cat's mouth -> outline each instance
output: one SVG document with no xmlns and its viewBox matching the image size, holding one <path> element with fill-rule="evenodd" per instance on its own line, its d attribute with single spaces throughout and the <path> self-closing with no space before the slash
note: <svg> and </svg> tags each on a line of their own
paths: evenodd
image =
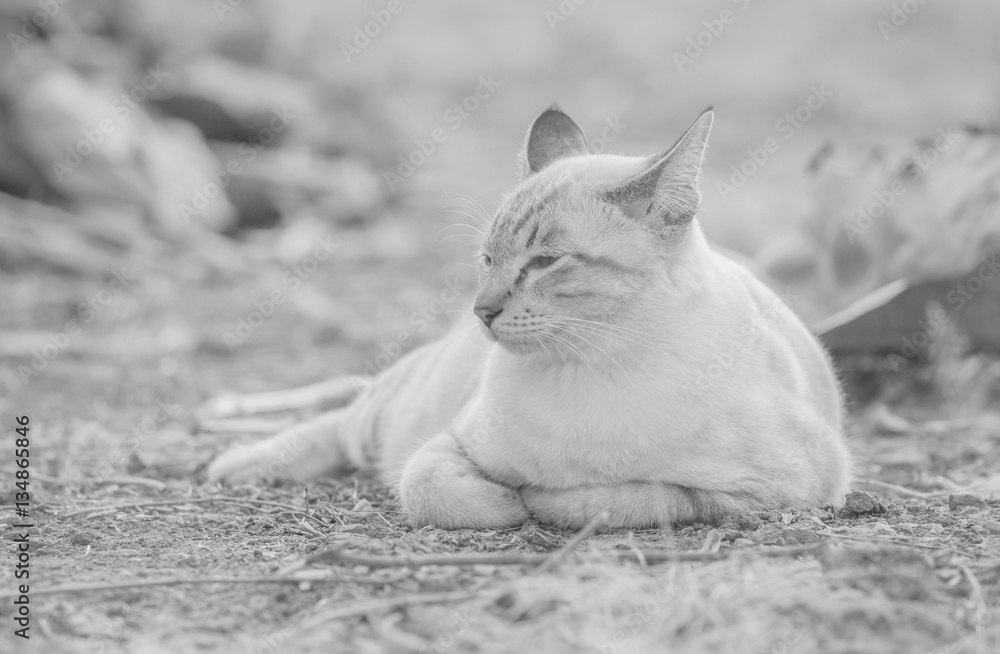
<svg viewBox="0 0 1000 654">
<path fill-rule="evenodd" d="M 497 343 L 506 350 L 514 354 L 523 355 L 541 352 L 543 348 L 538 333 L 513 333 L 500 329 L 494 330 L 483 326 L 483 333 L 489 341 Z"/>
</svg>

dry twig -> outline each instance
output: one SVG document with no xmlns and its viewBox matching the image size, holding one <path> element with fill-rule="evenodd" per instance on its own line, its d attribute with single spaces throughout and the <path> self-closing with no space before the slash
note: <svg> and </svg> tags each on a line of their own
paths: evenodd
<svg viewBox="0 0 1000 654">
<path fill-rule="evenodd" d="M 305 560 L 305 564 L 321 562 L 337 563 L 354 566 L 364 566 L 373 568 L 438 566 L 451 565 L 461 566 L 474 565 L 517 565 L 540 566 L 554 555 L 529 553 L 428 555 L 406 556 L 385 556 L 352 554 L 339 547 L 312 555 Z M 795 556 L 815 553 L 824 547 L 824 542 L 803 545 L 754 549 L 728 549 L 715 552 L 684 552 L 657 550 L 619 551 L 612 553 L 619 560 L 640 562 L 644 560 L 647 564 L 670 562 L 703 562 L 721 560 L 737 554 L 744 554 L 771 557 Z"/>
<path fill-rule="evenodd" d="M 610 515 L 608 511 L 603 511 L 594 518 L 577 534 L 561 548 L 548 557 L 545 561 L 532 571 L 532 574 L 539 574 L 548 570 L 558 563 L 585 540 L 594 534 L 598 529 L 609 521 Z"/>
<path fill-rule="evenodd" d="M 957 491 L 952 490 L 934 491 L 927 492 L 914 490 L 901 486 L 868 478 L 860 478 L 855 481 L 859 482 L 897 492 L 897 493 L 923 499 L 952 494 Z"/>
<path fill-rule="evenodd" d="M 330 621 L 363 615 L 374 612 L 426 604 L 457 602 L 477 597 L 478 592 L 462 591 L 452 592 L 424 593 L 412 594 L 389 598 L 371 600 L 363 602 L 353 602 L 349 605 L 330 609 L 317 614 L 302 624 L 301 629 L 306 630 L 320 626 Z"/>
</svg>

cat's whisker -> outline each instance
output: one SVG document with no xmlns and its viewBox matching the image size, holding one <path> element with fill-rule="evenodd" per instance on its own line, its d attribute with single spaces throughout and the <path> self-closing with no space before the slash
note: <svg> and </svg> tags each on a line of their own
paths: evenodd
<svg viewBox="0 0 1000 654">
<path fill-rule="evenodd" d="M 467 237 L 476 241 L 477 242 L 481 242 L 485 238 L 481 235 L 476 233 L 471 233 L 462 231 L 451 234 L 442 238 L 439 237 L 440 233 L 434 237 L 434 244 L 439 244 L 448 239 L 463 236 Z"/>
<path fill-rule="evenodd" d="M 609 360 L 615 363 L 622 371 L 626 376 L 630 378 L 629 372 L 625 368 L 618 359 L 610 354 L 605 350 L 598 346 L 581 334 L 572 332 L 565 330 L 569 333 L 572 334 L 579 339 L 605 356 Z M 564 326 L 560 329 L 566 329 Z"/>
<path fill-rule="evenodd" d="M 584 323 L 569 322 L 567 319 L 556 316 L 550 318 L 554 321 L 566 327 L 571 327 L 577 329 L 585 329 L 596 335 L 600 335 L 608 338 L 620 340 L 624 342 L 642 347 L 649 347 L 653 343 L 648 339 L 639 339 L 627 333 L 618 332 L 611 329 L 615 326 L 609 325 L 600 326 Z M 634 358 L 636 354 L 630 352 Z M 603 328 L 608 326 L 608 329 Z"/>
<path fill-rule="evenodd" d="M 477 223 L 479 227 L 485 230 L 489 228 L 489 221 L 480 214 L 476 208 L 461 204 L 452 204 L 438 209 L 438 213 L 443 212 L 451 212 L 467 216 Z"/>
<path fill-rule="evenodd" d="M 481 235 L 485 233 L 481 227 L 467 223 L 451 223 L 442 228 L 436 235 L 440 235 L 440 233 L 448 229 L 455 227 L 467 227 L 477 234 Z"/>
<path fill-rule="evenodd" d="M 619 325 L 615 325 L 604 322 L 566 316 L 553 316 L 554 318 L 581 323 L 585 323 L 609 329 L 631 334 L 650 341 L 663 340 L 663 342 L 668 342 L 664 339 L 657 339 L 648 333 Z"/>
<path fill-rule="evenodd" d="M 548 348 L 545 344 L 544 339 L 539 339 L 539 343 L 545 352 L 547 359 L 549 363 L 554 363 L 551 353 Z"/>
<path fill-rule="evenodd" d="M 623 341 L 626 345 L 621 346 L 616 349 L 616 353 L 623 352 L 633 359 L 638 367 L 642 367 L 643 362 L 642 360 L 630 345 L 646 346 L 646 344 L 634 341 L 624 337 L 619 334 L 610 334 L 603 332 L 595 331 L 591 328 L 591 335 Z M 603 350 L 593 342 L 587 339 L 585 335 L 571 329 L 570 331 L 586 343 L 602 352 L 607 356 L 613 356 Z M 580 329 L 581 325 L 576 325 L 573 329 Z M 616 357 L 615 361 L 620 363 Z"/>
<path fill-rule="evenodd" d="M 462 206 L 458 206 L 446 207 L 439 210 L 440 211 L 447 211 L 468 217 L 477 223 L 476 229 L 483 231 L 488 228 L 488 225 L 484 224 L 481 217 L 475 214 L 471 213 L 467 207 Z M 470 225 L 468 226 L 472 227 L 474 226 Z"/>
<path fill-rule="evenodd" d="M 567 327 L 571 327 L 577 329 L 587 329 L 594 333 L 613 338 L 617 338 L 627 342 L 639 345 L 647 345 L 649 342 L 640 340 L 627 333 L 621 332 L 595 325 L 573 322 L 564 318 L 556 317 L 551 317 L 551 319 Z"/>
<path fill-rule="evenodd" d="M 491 215 L 479 201 L 471 196 L 455 193 L 458 197 L 467 201 L 481 212 L 483 216 L 489 218 L 493 217 Z"/>
<path fill-rule="evenodd" d="M 478 243 L 482 241 L 484 237 L 478 233 L 459 232 L 454 234 L 451 234 L 444 238 L 439 238 L 442 232 L 443 232 L 450 227 L 457 227 L 463 225 L 451 225 L 438 231 L 433 238 L 432 243 L 436 246 L 451 238 L 463 236 L 473 239 Z"/>
<path fill-rule="evenodd" d="M 647 343 L 636 341 L 622 335 L 599 331 L 590 326 L 572 325 L 565 325 L 572 333 L 576 333 L 580 338 L 585 338 L 584 334 L 588 333 L 593 336 L 608 339 L 615 345 L 617 350 L 625 352 L 638 363 L 641 364 L 641 360 L 634 350 L 636 346 L 643 348 L 647 346 Z M 579 329 L 583 329 L 584 333 L 579 333 Z"/>
<path fill-rule="evenodd" d="M 552 332 L 548 336 L 557 343 L 574 351 L 577 357 L 581 361 L 585 364 L 592 374 L 597 374 L 585 353 L 577 346 L 570 342 L 564 337 Z"/>
<path fill-rule="evenodd" d="M 467 195 L 455 192 L 448 192 L 448 193 L 468 202 L 474 210 L 478 211 L 487 224 L 492 221 L 492 216 L 478 200 Z"/>
<path fill-rule="evenodd" d="M 463 241 L 460 245 L 465 245 L 477 247 L 480 245 L 480 240 L 476 239 L 473 235 L 459 233 L 450 235 L 438 241 L 438 244 L 441 244 L 450 239 L 454 238 L 465 237 L 473 240 Z"/>
</svg>

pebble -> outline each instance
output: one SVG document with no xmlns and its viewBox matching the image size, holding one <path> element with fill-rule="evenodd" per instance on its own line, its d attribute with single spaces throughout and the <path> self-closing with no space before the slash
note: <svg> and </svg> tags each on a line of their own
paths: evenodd
<svg viewBox="0 0 1000 654">
<path fill-rule="evenodd" d="M 964 507 L 972 507 L 985 510 L 988 506 L 985 499 L 978 495 L 971 493 L 954 493 L 949 496 L 949 506 L 950 510 L 954 511 Z"/>
<path fill-rule="evenodd" d="M 878 496 L 872 493 L 861 491 L 851 491 L 847 496 L 844 508 L 842 510 L 845 514 L 850 515 L 878 514 L 885 513 L 887 509 Z"/>
</svg>

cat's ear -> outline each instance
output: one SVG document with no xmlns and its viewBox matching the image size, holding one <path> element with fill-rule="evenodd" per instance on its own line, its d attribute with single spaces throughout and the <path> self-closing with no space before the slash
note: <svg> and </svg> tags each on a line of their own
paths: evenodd
<svg viewBox="0 0 1000 654">
<path fill-rule="evenodd" d="M 604 191 L 603 199 L 622 208 L 626 213 L 640 219 L 653 220 L 661 224 L 678 225 L 689 223 L 699 209 L 701 197 L 698 187 L 698 180 L 710 131 L 714 120 L 714 113 L 711 105 L 697 118 L 693 124 L 666 153 L 649 157 L 640 172 Z"/>
<path fill-rule="evenodd" d="M 580 127 L 567 115 L 554 105 L 539 116 L 529 128 L 522 151 L 518 159 L 519 177 L 522 180 L 533 174 L 538 172 L 558 159 L 589 153 L 586 137 Z"/>
</svg>

